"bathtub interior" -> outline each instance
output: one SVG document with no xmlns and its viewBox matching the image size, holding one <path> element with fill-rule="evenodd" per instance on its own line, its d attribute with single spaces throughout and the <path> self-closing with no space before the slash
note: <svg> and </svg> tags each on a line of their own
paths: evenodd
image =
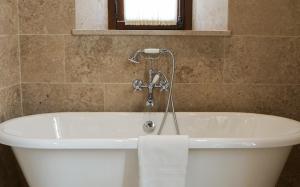
<svg viewBox="0 0 300 187">
<path fill-rule="evenodd" d="M 46 114 L 22 117 L 5 122 L 1 127 L 1 131 L 9 135 L 25 138 L 52 139 L 88 139 L 111 138 L 117 139 L 128 138 L 136 138 L 139 136 L 146 135 L 142 128 L 145 121 L 152 120 L 159 127 L 163 114 L 161 113 L 57 113 L 55 114 Z M 300 127 L 299 122 L 284 118 L 272 116 L 256 114 L 232 113 L 181 113 L 177 113 L 181 133 L 189 135 L 192 138 L 268 138 L 295 135 L 300 133 Z M 174 134 L 175 130 L 173 124 L 171 115 L 170 113 L 163 134 Z M 158 128 L 152 133 L 155 134 Z"/>
</svg>

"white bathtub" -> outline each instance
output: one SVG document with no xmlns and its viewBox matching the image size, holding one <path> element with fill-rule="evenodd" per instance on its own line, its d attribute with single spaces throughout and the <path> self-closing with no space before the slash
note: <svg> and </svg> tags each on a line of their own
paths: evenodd
<svg viewBox="0 0 300 187">
<path fill-rule="evenodd" d="M 151 119 L 158 125 L 162 117 L 162 113 L 56 113 L 30 116 L 14 119 L 0 125 L 0 143 L 11 146 L 31 187 L 138 187 L 138 172 L 137 141 L 138 137 L 145 134 L 142 127 L 144 122 Z M 190 146 L 187 181 L 187 187 L 274 187 L 291 149 L 293 145 L 300 143 L 300 122 L 278 117 L 255 114 L 231 113 L 177 113 L 181 132 L 190 136 Z M 175 134 L 173 124 L 170 116 L 163 134 Z"/>
</svg>

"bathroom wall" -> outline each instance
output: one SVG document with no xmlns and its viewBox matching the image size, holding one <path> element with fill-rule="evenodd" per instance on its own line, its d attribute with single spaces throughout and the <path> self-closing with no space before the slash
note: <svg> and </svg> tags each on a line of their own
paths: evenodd
<svg viewBox="0 0 300 187">
<path fill-rule="evenodd" d="M 229 27 L 232 32 L 232 37 L 210 36 L 201 36 L 195 37 L 181 36 L 73 36 L 69 33 L 75 24 L 74 0 L 19 0 L 19 21 L 17 14 L 16 4 L 17 0 L 0 0 L 0 7 L 0 113 L 2 121 L 22 114 L 22 109 L 25 115 L 49 112 L 72 111 L 145 111 L 144 93 L 132 92 L 131 81 L 136 78 L 145 78 L 145 64 L 133 65 L 127 61 L 128 56 L 138 48 L 149 47 L 165 47 L 173 49 L 176 54 L 177 65 L 175 91 L 176 111 L 228 111 L 253 112 L 278 115 L 300 120 L 300 0 L 272 0 L 272 7 L 269 0 L 229 0 Z M 4 147 L 1 154 L 0 168 L 7 164 L 0 172 L 0 186 L 11 186 L 18 187 L 23 185 L 22 180 L 14 161 L 6 161 L 12 159 L 8 148 Z M 298 145 L 293 151 L 279 182 L 278 187 L 295 187 L 300 185 L 300 148 Z M 20 35 L 21 87 L 19 87 L 18 36 L 18 30 Z M 13 183 L 17 180 L 3 180 L 13 176 L 20 179 L 14 184 L 1 184 L 1 182 Z M 157 93 L 158 100 L 164 101 L 162 94 Z M 21 108 L 20 95 L 22 95 L 23 108 Z M 156 110 L 162 110 L 161 104 Z M 16 168 L 13 172 L 10 168 Z"/>
<path fill-rule="evenodd" d="M 19 50 L 18 46 L 19 42 L 18 29 L 18 15 L 17 0 L 0 0 L 0 122 L 13 118 L 17 117 L 22 115 L 21 102 L 20 75 L 19 54 Z M 26 186 L 26 183 L 19 168 L 10 148 L 6 146 L 0 145 L 0 187 L 21 187 Z"/>
</svg>

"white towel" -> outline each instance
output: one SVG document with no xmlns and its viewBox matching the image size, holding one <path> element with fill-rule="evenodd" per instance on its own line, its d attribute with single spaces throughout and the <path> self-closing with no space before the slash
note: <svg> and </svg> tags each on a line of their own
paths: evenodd
<svg viewBox="0 0 300 187">
<path fill-rule="evenodd" d="M 139 166 L 140 187 L 185 187 L 186 181 L 186 176 L 188 157 L 188 152 L 189 140 L 188 136 L 176 135 L 169 136 L 155 135 L 151 135 L 147 136 L 143 136 L 139 138 L 138 150 Z"/>
</svg>

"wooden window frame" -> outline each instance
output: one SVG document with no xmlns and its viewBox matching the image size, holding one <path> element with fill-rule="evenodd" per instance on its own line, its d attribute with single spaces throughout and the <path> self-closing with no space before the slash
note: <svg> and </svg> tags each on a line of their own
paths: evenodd
<svg viewBox="0 0 300 187">
<path fill-rule="evenodd" d="M 192 8 L 193 10 L 192 4 L 193 4 L 192 0 L 178 0 L 180 4 L 178 11 L 178 17 L 177 24 L 175 25 L 166 26 L 154 25 L 142 25 L 138 26 L 134 25 L 125 25 L 124 18 L 124 0 L 108 0 L 108 28 L 111 30 L 192 30 Z"/>
</svg>

